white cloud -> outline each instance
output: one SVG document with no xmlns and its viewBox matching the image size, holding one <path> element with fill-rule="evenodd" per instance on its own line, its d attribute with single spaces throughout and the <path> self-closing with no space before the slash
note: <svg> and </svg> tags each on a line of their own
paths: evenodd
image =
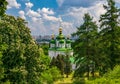
<svg viewBox="0 0 120 84">
<path fill-rule="evenodd" d="M 32 32 L 31 31 L 32 35 L 44 35 L 48 34 L 49 30 L 49 29 L 46 28 L 46 24 L 45 26 L 44 23 L 42 19 L 40 18 L 32 17 L 30 21 L 29 22 L 28 26 L 29 26 Z"/>
<path fill-rule="evenodd" d="M 41 14 L 42 19 L 46 20 L 47 21 L 51 21 L 56 22 L 54 21 L 59 21 L 59 17 L 58 19 L 55 15 L 54 17 L 55 12 L 51 9 L 49 8 L 44 8 L 40 9 L 40 8 L 36 11 L 40 14 Z"/>
<path fill-rule="evenodd" d="M 105 2 L 97 2 L 99 3 L 95 4 L 94 5 L 87 8 L 83 7 L 72 7 L 67 10 L 66 11 L 63 15 L 59 15 L 62 17 L 57 17 L 53 15 L 48 15 L 51 14 L 47 12 L 51 9 L 47 8 L 45 8 L 44 11 L 44 13 L 42 9 L 38 9 L 37 12 L 38 13 L 42 16 L 40 17 L 31 17 L 31 21 L 32 20 L 31 24 L 30 24 L 32 28 L 31 28 L 33 32 L 31 33 L 34 34 L 35 34 L 36 31 L 38 34 L 44 34 L 42 35 L 49 34 L 58 34 L 58 30 L 60 25 L 60 21 L 62 21 L 63 33 L 63 34 L 68 35 L 76 31 L 76 27 L 81 25 L 83 22 L 83 17 L 85 13 L 91 13 L 89 14 L 95 18 L 93 19 L 97 21 L 99 20 L 99 16 L 105 12 L 105 11 L 103 7 L 103 3 Z"/>
<path fill-rule="evenodd" d="M 7 8 L 9 9 L 15 7 L 16 8 L 20 8 L 21 4 L 17 3 L 17 1 L 15 0 L 7 0 L 8 4 Z"/>
<path fill-rule="evenodd" d="M 52 10 L 48 8 L 43 8 L 42 7 L 41 12 L 47 14 L 54 15 L 54 14 L 53 10 Z"/>
<path fill-rule="evenodd" d="M 74 26 L 72 22 L 64 22 L 66 21 L 62 22 L 63 32 L 65 35 L 68 35 L 74 32 L 75 32 L 76 28 L 75 30 Z"/>
<path fill-rule="evenodd" d="M 18 12 L 21 18 L 26 19 L 25 14 L 26 13 L 22 10 Z"/>
<path fill-rule="evenodd" d="M 85 13 L 89 13 L 90 15 L 94 17 L 94 21 L 98 21 L 99 20 L 99 16 L 104 13 L 105 13 L 105 11 L 103 7 L 103 3 L 104 4 L 106 3 L 103 1 L 99 2 L 97 2 L 97 3 L 89 7 L 71 7 L 66 10 L 62 15 L 58 15 L 62 17 L 59 17 L 54 15 L 55 13 L 54 11 L 48 8 L 44 8 L 40 9 L 40 8 L 36 11 L 34 11 L 30 9 L 29 8 L 29 12 L 27 12 L 27 15 L 32 18 L 31 19 L 30 25 L 31 29 L 33 35 L 38 34 L 44 35 L 49 34 L 49 35 L 54 33 L 56 35 L 58 34 L 58 30 L 60 25 L 60 21 L 62 22 L 63 32 L 63 34 L 68 35 L 69 35 L 74 32 L 76 31 L 76 27 L 81 25 L 83 22 L 83 17 Z M 39 17 L 35 17 L 38 15 Z M 41 16 L 39 16 L 40 14 Z"/>
<path fill-rule="evenodd" d="M 30 17 L 40 17 L 41 15 L 37 12 L 33 10 L 29 9 L 26 14 L 27 15 Z"/>
<path fill-rule="evenodd" d="M 38 20 L 38 18 L 37 17 L 33 17 L 31 18 L 33 22 L 37 22 Z"/>
<path fill-rule="evenodd" d="M 43 19 L 51 21 L 59 21 L 59 18 L 57 18 L 54 16 L 48 16 L 47 14 L 43 14 Z"/>
<path fill-rule="evenodd" d="M 27 6 L 25 7 L 30 8 L 34 6 L 33 3 L 29 2 L 24 4 Z"/>
<path fill-rule="evenodd" d="M 104 13 L 105 13 L 105 11 L 103 7 L 103 3 L 105 2 L 100 2 L 96 3 L 96 4 L 92 6 L 87 8 L 83 7 L 78 7 L 80 8 L 74 7 L 69 8 L 69 9 L 65 15 L 62 17 L 67 18 L 69 17 L 72 18 L 73 22 L 75 26 L 81 26 L 79 25 L 83 23 L 83 17 L 85 13 L 88 13 L 95 18 L 93 19 L 97 21 L 99 20 L 99 16 Z"/>
<path fill-rule="evenodd" d="M 72 7 L 89 7 L 94 5 L 94 3 L 101 1 L 106 1 L 104 0 L 56 0 L 58 4 L 59 7 L 64 10 L 69 8 Z"/>
</svg>

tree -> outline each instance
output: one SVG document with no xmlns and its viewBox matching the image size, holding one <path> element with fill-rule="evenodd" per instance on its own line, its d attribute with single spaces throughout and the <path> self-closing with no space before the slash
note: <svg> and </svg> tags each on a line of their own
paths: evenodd
<svg viewBox="0 0 120 84">
<path fill-rule="evenodd" d="M 71 73 L 71 69 L 72 65 L 71 64 L 69 55 L 66 55 L 64 60 L 65 62 L 65 66 L 64 73 L 65 73 L 67 78 L 69 77 L 67 76 Z"/>
<path fill-rule="evenodd" d="M 58 54 L 58 56 L 56 58 L 56 64 L 57 68 L 61 71 L 61 75 L 64 75 L 64 69 L 65 65 L 63 64 L 65 64 L 63 58 L 64 60 L 63 56 Z"/>
<path fill-rule="evenodd" d="M 21 63 L 23 59 L 21 57 L 22 53 L 18 53 L 22 51 L 22 49 L 20 50 L 19 48 L 20 44 L 20 40 L 18 36 L 19 32 L 18 34 L 16 26 L 13 26 L 13 24 L 11 24 L 14 20 L 14 24 L 16 22 L 15 18 L 11 16 L 12 17 L 6 16 L 5 16 L 1 19 L 0 24 L 0 28 L 1 26 L 0 30 L 0 34 L 2 37 L 1 39 L 3 44 L 4 42 L 8 47 L 3 53 L 2 59 L 4 71 L 4 75 L 5 74 L 3 79 L 1 80 L 4 82 L 8 80 L 12 81 L 11 82 L 15 81 L 13 82 L 20 82 L 23 79 L 19 77 L 23 77 L 20 75 L 24 74 L 21 72 Z M 9 19 L 10 20 L 5 20 L 5 19 Z M 17 80 L 15 79 L 17 79 L 19 80 Z M 21 79 L 20 81 L 19 79 L 20 79 Z"/>
<path fill-rule="evenodd" d="M 59 80 L 61 77 L 60 70 L 56 67 L 55 62 L 54 60 L 52 64 L 52 60 L 50 65 L 50 57 L 45 55 L 43 49 L 41 48 L 39 48 L 40 54 L 40 60 L 41 58 L 40 63 L 41 69 L 40 78 L 41 84 L 45 83 L 49 84 L 53 84 L 53 82 Z M 53 59 L 55 59 L 54 56 Z"/>
<path fill-rule="evenodd" d="M 1 84 L 1 79 L 5 78 L 4 77 L 4 69 L 2 59 L 3 54 L 2 56 L 3 51 L 7 49 L 7 48 L 6 44 L 2 44 L 0 39 L 0 82 Z"/>
<path fill-rule="evenodd" d="M 101 42 L 103 46 L 101 47 L 103 47 L 103 51 L 102 51 L 109 60 L 109 63 L 108 61 L 107 66 L 109 66 L 108 68 L 114 69 L 113 68 L 116 64 L 120 64 L 120 51 L 119 53 L 120 49 L 120 44 L 119 40 L 120 42 L 119 36 L 120 38 L 120 30 L 119 21 L 118 21 L 120 9 L 118 9 L 115 5 L 115 1 L 113 0 L 107 0 L 108 4 L 107 5 L 103 5 L 103 6 L 106 11 L 106 13 L 102 15 L 101 14 L 100 20 L 101 24 L 100 26 L 101 30 L 100 32 L 101 38 L 102 36 Z M 104 69 L 107 68 L 106 66 Z"/>
<path fill-rule="evenodd" d="M 4 15 L 5 11 L 7 8 L 7 4 L 8 4 L 6 0 L 0 0 L 0 16 Z"/>
<path fill-rule="evenodd" d="M 50 63 L 50 67 L 55 66 L 56 66 L 56 59 L 57 58 L 53 57 Z"/>
<path fill-rule="evenodd" d="M 0 34 L 2 38 L 1 39 L 2 43 L 4 43 L 8 46 L 6 50 L 4 51 L 3 52 L 2 61 L 4 70 L 4 74 L 5 74 L 2 80 L 0 81 L 3 82 L 10 81 L 10 83 L 18 83 L 23 84 L 27 83 L 31 84 L 35 84 L 40 82 L 40 78 L 39 80 L 41 68 L 40 63 L 40 52 L 38 47 L 35 43 L 30 34 L 30 30 L 29 29 L 25 24 L 26 22 L 22 19 L 18 17 L 16 18 L 12 16 L 4 15 L 0 22 Z"/>
<path fill-rule="evenodd" d="M 43 50 L 45 55 L 48 55 L 49 44 L 43 43 L 44 44 L 39 44 L 39 45 Z"/>
<path fill-rule="evenodd" d="M 95 22 L 92 21 L 93 19 L 87 12 L 84 16 L 84 22 L 81 26 L 77 28 L 77 32 L 76 32 L 71 35 L 79 37 L 75 40 L 74 45 L 74 52 L 76 67 L 75 73 L 74 75 L 78 77 L 78 76 L 82 76 L 85 72 L 87 72 L 87 76 L 89 79 L 89 74 L 91 66 L 90 67 L 91 62 L 95 62 L 95 56 L 97 55 L 94 55 L 94 51 L 97 49 L 93 46 L 95 46 L 95 41 L 97 34 L 97 24 L 96 26 Z"/>
</svg>

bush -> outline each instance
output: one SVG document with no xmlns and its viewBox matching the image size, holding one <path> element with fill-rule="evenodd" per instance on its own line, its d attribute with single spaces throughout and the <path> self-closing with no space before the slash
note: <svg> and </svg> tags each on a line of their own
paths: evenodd
<svg viewBox="0 0 120 84">
<path fill-rule="evenodd" d="M 41 84 L 47 83 L 48 84 L 53 84 L 55 80 L 56 81 L 59 80 L 61 78 L 60 71 L 55 67 L 51 67 L 53 68 L 49 68 L 49 69 L 42 72 L 40 80 L 41 80 Z"/>
<path fill-rule="evenodd" d="M 84 83 L 89 84 L 120 84 L 120 65 L 116 65 L 113 70 L 108 71 L 103 77 L 95 79 L 96 80 L 89 80 Z"/>
<path fill-rule="evenodd" d="M 120 65 L 116 65 L 113 70 L 108 71 L 107 73 L 103 75 L 103 77 L 89 80 L 85 80 L 84 78 L 79 79 L 81 78 L 78 79 L 78 78 L 74 80 L 73 84 L 120 84 Z"/>
<path fill-rule="evenodd" d="M 116 79 L 120 78 L 120 65 L 116 65 L 113 70 L 110 71 L 104 75 L 105 78 L 112 79 Z"/>
</svg>

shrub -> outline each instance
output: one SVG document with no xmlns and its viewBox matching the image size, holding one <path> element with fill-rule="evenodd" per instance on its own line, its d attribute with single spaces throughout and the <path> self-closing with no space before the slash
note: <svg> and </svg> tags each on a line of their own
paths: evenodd
<svg viewBox="0 0 120 84">
<path fill-rule="evenodd" d="M 45 84 L 43 83 L 47 84 L 45 83 L 49 84 L 53 84 L 53 82 L 59 80 L 61 78 L 60 71 L 55 67 L 51 67 L 53 68 L 49 68 L 49 69 L 42 72 L 40 80 L 41 80 L 41 84 Z"/>
</svg>

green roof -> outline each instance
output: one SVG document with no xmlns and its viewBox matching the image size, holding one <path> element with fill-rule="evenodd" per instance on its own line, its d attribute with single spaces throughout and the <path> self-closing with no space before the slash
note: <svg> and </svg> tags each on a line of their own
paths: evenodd
<svg viewBox="0 0 120 84">
<path fill-rule="evenodd" d="M 65 38 L 63 34 L 59 34 L 56 38 L 57 39 L 65 39 Z"/>
<path fill-rule="evenodd" d="M 71 43 L 71 40 L 66 40 L 66 43 Z"/>
<path fill-rule="evenodd" d="M 51 40 L 50 43 L 55 44 L 55 40 Z"/>
<path fill-rule="evenodd" d="M 67 51 L 65 52 L 73 51 L 73 49 L 63 48 L 57 48 L 53 47 L 55 48 L 49 48 L 49 50 L 56 51 Z"/>
<path fill-rule="evenodd" d="M 64 40 L 60 40 L 59 43 L 64 43 Z"/>
<path fill-rule="evenodd" d="M 68 49 L 64 48 L 58 48 L 55 50 L 62 51 L 66 51 Z"/>
<path fill-rule="evenodd" d="M 55 46 L 54 48 L 49 48 L 49 50 L 56 50 Z"/>
</svg>

